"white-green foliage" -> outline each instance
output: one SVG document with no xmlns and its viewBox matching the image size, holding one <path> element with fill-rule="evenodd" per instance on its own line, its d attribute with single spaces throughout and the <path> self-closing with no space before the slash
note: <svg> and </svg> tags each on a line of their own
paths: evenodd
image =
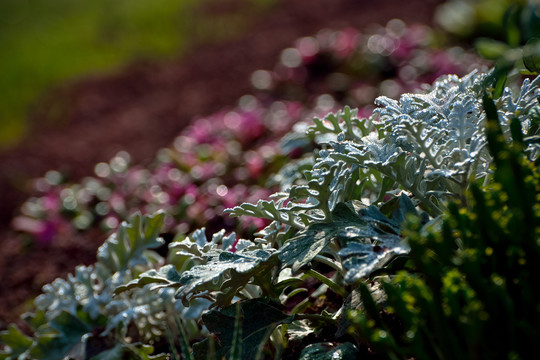
<svg viewBox="0 0 540 360">
<path fill-rule="evenodd" d="M 530 160 L 536 160 L 540 151 L 539 137 L 540 131 L 540 101 L 538 100 L 540 91 L 538 88 L 540 83 L 540 77 L 537 77 L 533 80 L 525 79 L 516 97 L 509 88 L 506 88 L 501 97 L 497 102 L 499 117 L 503 131 L 508 142 L 511 138 L 510 131 L 510 121 L 513 117 L 517 117 L 521 124 L 522 130 L 525 136 L 524 140 L 528 145 L 526 152 Z"/>
<path fill-rule="evenodd" d="M 165 304 L 170 302 L 171 295 L 165 292 L 159 293 L 153 293 L 140 289 L 127 297 L 113 297 L 113 292 L 115 288 L 138 276 L 141 271 L 161 265 L 163 260 L 154 252 L 150 253 L 145 250 L 162 246 L 163 240 L 158 237 L 164 217 L 164 213 L 158 213 L 152 217 L 144 218 L 139 214 L 134 216 L 129 222 L 121 224 L 116 233 L 112 235 L 98 250 L 97 261 L 94 266 L 77 266 L 74 275 L 70 274 L 66 280 L 59 278 L 43 287 L 43 294 L 37 297 L 35 301 L 36 308 L 44 313 L 47 318 L 52 319 L 64 311 L 76 315 L 79 310 L 89 314 L 91 319 L 97 319 L 100 314 L 108 317 L 106 332 L 119 327 L 125 333 L 129 324 L 133 322 L 147 340 L 162 334 L 165 328 L 156 327 L 152 324 L 163 324 Z"/>
<path fill-rule="evenodd" d="M 425 94 L 406 94 L 401 97 L 399 102 L 385 97 L 377 98 L 379 119 L 384 126 L 377 139 L 379 143 L 367 152 L 374 154 L 384 146 L 394 147 L 387 164 L 380 161 L 368 162 L 368 166 L 376 166 L 387 176 L 395 179 L 403 189 L 412 192 L 434 215 L 445 205 L 440 202 L 452 197 L 465 202 L 465 192 L 471 182 L 488 178 L 492 159 L 486 148 L 485 126 L 486 120 L 481 104 L 481 99 L 484 93 L 487 75 L 474 72 L 460 79 L 455 76 L 446 76 L 435 83 L 430 91 Z M 503 128 L 509 133 L 509 122 L 514 117 L 518 117 L 522 123 L 522 127 L 527 134 L 530 128 L 528 113 L 536 104 L 538 78 L 531 83 L 526 79 L 517 96 L 507 87 L 503 96 L 496 101 Z M 401 156 L 405 153 L 408 160 L 405 166 L 401 167 L 391 164 L 391 157 Z M 352 146 L 351 148 L 362 152 L 362 146 Z M 407 182 L 407 178 L 416 180 Z"/>
<path fill-rule="evenodd" d="M 417 203 L 432 216 L 438 215 L 444 207 L 444 201 L 453 198 L 465 201 L 464 194 L 471 182 L 489 179 L 491 157 L 486 148 L 485 127 L 485 115 L 482 108 L 481 99 L 485 91 L 487 75 L 475 71 L 462 78 L 455 76 L 445 76 L 434 83 L 430 90 L 422 94 L 405 94 L 398 100 L 380 96 L 376 101 L 379 106 L 370 119 L 357 119 L 356 111 L 346 108 L 336 114 L 330 114 L 323 120 L 315 119 L 315 124 L 308 129 L 308 135 L 320 141 L 323 148 L 319 153 L 312 168 L 304 173 L 307 183 L 291 186 L 286 192 L 277 194 L 274 202 L 260 202 L 256 205 L 244 204 L 228 211 L 234 216 L 246 215 L 262 217 L 300 228 L 314 223 L 331 221 L 331 212 L 337 203 L 360 199 L 369 204 L 377 204 L 387 195 L 404 191 L 410 194 Z M 526 135 L 537 135 L 538 127 L 531 124 L 529 113 L 537 105 L 538 85 L 539 79 L 525 80 L 517 95 L 507 88 L 502 97 L 496 100 L 503 127 L 508 134 L 510 119 L 517 116 Z"/>
<path fill-rule="evenodd" d="M 406 245 L 394 240 L 400 236 L 399 222 L 389 212 L 381 213 L 379 219 L 385 218 L 399 228 L 388 231 L 389 227 L 376 227 L 377 222 L 368 216 L 375 207 L 388 208 L 399 199 L 398 209 L 406 205 L 412 212 L 421 209 L 425 218 L 438 216 L 444 209 L 446 200 L 459 200 L 466 207 L 466 191 L 472 182 L 489 183 L 492 159 L 487 149 L 485 133 L 486 120 L 482 105 L 482 98 L 488 84 L 488 76 L 475 71 L 462 78 L 451 76 L 442 77 L 423 94 L 405 94 L 398 100 L 381 97 L 375 101 L 379 106 L 370 119 L 358 119 L 356 111 L 346 108 L 336 114 L 329 114 L 324 120 L 316 119 L 305 135 L 318 141 L 322 148 L 318 153 L 311 169 L 304 172 L 304 180 L 284 181 L 291 186 L 274 195 L 273 201 L 260 201 L 256 204 L 243 204 L 227 211 L 234 216 L 249 215 L 273 220 L 272 225 L 262 233 L 268 239 L 282 238 L 277 242 L 281 247 L 279 256 L 281 261 L 297 270 L 323 253 L 342 261 L 345 269 L 352 269 L 344 277 L 352 282 L 365 275 L 383 255 L 369 250 L 375 245 L 396 253 L 406 252 Z M 508 88 L 496 102 L 503 127 L 508 133 L 510 120 L 516 116 L 521 122 L 525 135 L 533 139 L 539 129 L 531 124 L 529 113 L 538 106 L 538 78 L 531 82 L 526 80 L 516 94 Z M 355 266 L 351 267 L 350 249 L 346 250 L 332 226 L 343 222 L 343 211 L 335 211 L 342 202 L 357 209 L 346 217 L 361 228 L 363 236 L 356 236 L 357 245 L 349 245 L 363 255 L 355 258 Z M 292 229 L 296 229 L 293 236 L 283 236 Z M 288 136 L 295 141 L 300 137 Z"/>
<path fill-rule="evenodd" d="M 92 266 L 79 266 L 65 279 L 59 278 L 43 287 L 43 293 L 35 299 L 36 314 L 26 316 L 35 333 L 33 339 L 27 338 L 27 347 L 18 348 L 15 353 L 12 344 L 8 341 L 9 350 L 5 358 L 19 359 L 42 358 L 61 358 L 75 352 L 85 354 L 86 343 L 96 329 L 102 329 L 93 335 L 104 336 L 111 335 L 125 337 L 130 327 L 135 326 L 140 340 L 149 341 L 163 336 L 169 324 L 166 317 L 182 309 L 182 305 L 175 306 L 174 292 L 167 288 L 153 293 L 144 287 L 136 289 L 129 294 L 114 295 L 114 290 L 119 286 L 139 276 L 141 272 L 164 264 L 161 257 L 150 249 L 161 246 L 163 242 L 159 234 L 165 215 L 161 213 L 145 217 L 137 213 L 127 222 L 122 223 L 117 231 L 98 250 L 98 261 Z M 17 328 L 12 328 L 13 335 L 18 332 Z"/>
<path fill-rule="evenodd" d="M 204 228 L 196 231 L 184 240 L 172 243 L 169 250 L 173 253 L 176 261 L 183 264 L 179 273 L 173 265 L 167 265 L 159 271 L 151 270 L 144 273 L 137 279 L 117 288 L 116 293 L 121 293 L 127 290 L 137 289 L 147 284 L 153 284 L 149 289 L 177 288 L 176 297 L 182 301 L 186 307 L 191 308 L 194 302 L 200 303 L 208 298 L 211 291 L 215 300 L 212 306 L 228 305 L 234 296 L 242 296 L 242 291 L 250 291 L 245 295 L 252 298 L 254 294 L 259 294 L 257 287 L 257 280 L 260 276 L 264 278 L 270 275 L 278 263 L 275 255 L 276 249 L 269 247 L 264 241 L 254 242 L 240 239 L 236 242 L 236 235 L 232 233 L 226 237 L 224 230 L 214 234 L 210 242 L 206 238 Z"/>
</svg>

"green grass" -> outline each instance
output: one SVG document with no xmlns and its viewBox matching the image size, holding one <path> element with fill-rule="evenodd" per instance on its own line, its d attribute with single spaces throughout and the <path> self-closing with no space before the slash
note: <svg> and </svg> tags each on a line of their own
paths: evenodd
<svg viewBox="0 0 540 360">
<path fill-rule="evenodd" d="M 213 19 L 198 19 L 194 14 L 194 7 L 204 1 L 198 0 L 0 0 L 0 149 L 8 147 L 18 142 L 28 129 L 27 116 L 40 97 L 59 84 L 93 73 L 112 71 L 138 59 L 164 59 L 181 54 L 193 41 L 193 35 L 208 41 L 211 36 L 202 27 L 209 26 L 211 31 Z M 250 5 L 268 6 L 269 0 L 251 0 Z M 237 15 L 219 21 L 239 22 Z M 231 28 L 242 28 L 241 23 Z M 220 34 L 215 34 L 215 39 L 219 39 Z"/>
</svg>

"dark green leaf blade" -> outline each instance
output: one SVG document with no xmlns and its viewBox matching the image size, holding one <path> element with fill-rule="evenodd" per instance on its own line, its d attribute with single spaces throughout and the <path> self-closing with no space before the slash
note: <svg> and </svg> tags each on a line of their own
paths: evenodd
<svg viewBox="0 0 540 360">
<path fill-rule="evenodd" d="M 280 310 L 269 300 L 254 299 L 245 301 L 239 303 L 240 308 L 242 329 L 237 334 L 241 334 L 242 351 L 241 355 L 241 359 L 249 360 L 256 359 L 262 347 L 266 342 L 271 333 L 278 325 L 292 322 L 294 316 L 286 314 Z M 203 321 L 210 332 L 214 334 L 218 342 L 215 350 L 216 358 L 229 357 L 230 353 L 233 348 L 234 330 L 236 322 L 237 304 L 234 304 L 219 310 L 211 310 L 203 316 Z M 194 354 L 196 359 L 205 359 L 209 351 L 209 338 L 194 345 Z"/>
<path fill-rule="evenodd" d="M 91 325 L 82 321 L 79 317 L 64 311 L 52 320 L 44 328 L 38 329 L 37 336 L 37 340 L 30 350 L 29 355 L 33 358 L 45 360 L 55 360 L 61 358 L 77 345 L 80 344 L 84 335 L 89 333 L 93 330 Z"/>
<path fill-rule="evenodd" d="M 0 333 L 0 342 L 10 347 L 9 353 L 0 352 L 0 358 L 3 358 L 2 355 L 8 355 L 10 356 L 5 358 L 17 358 L 21 354 L 27 350 L 32 344 L 32 339 L 23 334 L 17 327 L 18 326 L 11 324 L 7 330 Z"/>
<path fill-rule="evenodd" d="M 336 346 L 332 343 L 316 343 L 307 346 L 302 352 L 300 356 L 299 360 L 339 360 L 356 359 L 360 354 L 359 350 L 351 343 L 344 343 Z"/>
</svg>

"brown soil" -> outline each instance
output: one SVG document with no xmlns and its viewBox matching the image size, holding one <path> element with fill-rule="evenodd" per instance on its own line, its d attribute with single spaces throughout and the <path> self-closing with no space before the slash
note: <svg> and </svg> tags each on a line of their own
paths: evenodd
<svg viewBox="0 0 540 360">
<path fill-rule="evenodd" d="M 259 14 L 246 34 L 221 43 L 201 45 L 182 58 L 165 63 L 137 63 L 115 74 L 86 79 L 53 91 L 49 98 L 62 97 L 61 115 L 65 118 L 62 126 L 51 126 L 45 115 L 53 113 L 60 102 L 49 101 L 32 115 L 35 126 L 26 140 L 15 148 L 0 154 L 0 272 L 0 329 L 4 328 L 28 307 L 24 302 L 37 294 L 42 285 L 68 273 L 79 263 L 89 264 L 95 261 L 95 252 L 106 236 L 99 232 L 89 232 L 82 237 L 40 248 L 23 243 L 9 232 L 9 222 L 19 204 L 28 197 L 30 179 L 41 176 L 48 170 L 57 169 L 70 174 L 71 180 L 93 175 L 93 168 L 96 163 L 109 160 L 118 150 L 128 150 L 135 163 L 149 163 L 159 149 L 169 145 L 177 134 L 197 115 L 207 115 L 227 105 L 234 105 L 240 96 L 250 92 L 249 74 L 258 69 L 271 69 L 276 62 L 281 51 L 299 37 L 311 35 L 323 28 L 341 29 L 350 25 L 361 29 L 373 23 L 385 24 L 391 18 L 400 18 L 409 23 L 419 22 L 430 24 L 434 9 L 442 0 L 418 0 L 414 1 L 388 0 L 284 0 L 264 14 Z M 219 12 L 238 11 L 239 5 L 214 9 L 203 9 L 213 16 Z"/>
</svg>

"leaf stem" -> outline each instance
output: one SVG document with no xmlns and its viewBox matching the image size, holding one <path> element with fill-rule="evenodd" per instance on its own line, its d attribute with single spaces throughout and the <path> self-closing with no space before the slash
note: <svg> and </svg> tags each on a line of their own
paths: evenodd
<svg viewBox="0 0 540 360">
<path fill-rule="evenodd" d="M 337 294 L 343 298 L 345 298 L 349 295 L 347 291 L 341 286 L 337 284 L 333 281 L 327 277 L 320 273 L 312 269 L 309 269 L 304 273 L 317 279 L 326 285 L 331 289 Z"/>
<path fill-rule="evenodd" d="M 331 267 L 337 271 L 341 273 L 343 272 L 343 269 L 340 264 L 333 260 L 319 254 L 320 255 L 316 255 L 313 260 L 315 260 L 323 264 L 327 265 Z"/>
</svg>

